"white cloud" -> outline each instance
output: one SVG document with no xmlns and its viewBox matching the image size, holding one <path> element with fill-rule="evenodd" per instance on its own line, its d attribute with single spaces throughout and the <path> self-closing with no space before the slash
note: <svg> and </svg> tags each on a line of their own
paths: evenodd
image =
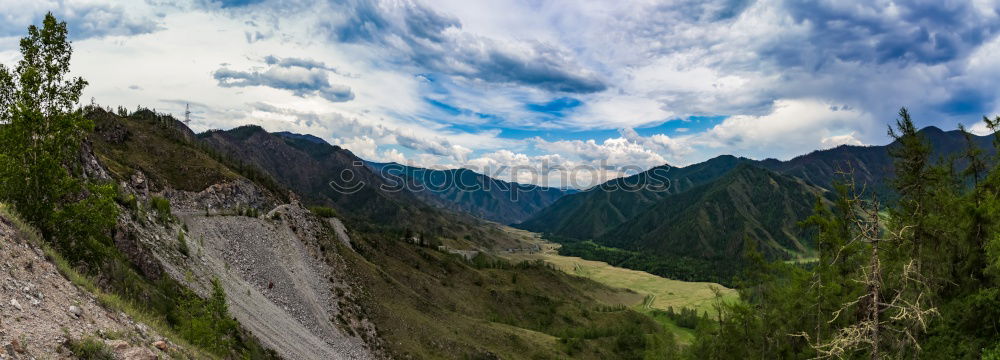
<svg viewBox="0 0 1000 360">
<path fill-rule="evenodd" d="M 106 105 L 145 106 L 180 115 L 186 103 L 196 104 L 196 131 L 257 123 L 273 131 L 285 130 L 317 135 L 372 160 L 406 162 L 431 167 L 488 164 L 506 166 L 532 164 L 537 167 L 600 165 L 599 177 L 621 175 L 627 166 L 685 165 L 725 153 L 758 158 L 785 158 L 841 144 L 886 143 L 885 127 L 900 106 L 909 106 L 920 126 L 967 123 L 972 131 L 987 132 L 979 116 L 999 114 L 1000 40 L 996 1 L 914 3 L 899 0 L 889 7 L 885 1 L 809 2 L 696 0 L 548 1 L 366 0 L 323 2 L 263 0 L 247 7 L 223 7 L 211 1 L 102 2 L 82 0 L 0 0 L 0 41 L 0 61 L 9 64 L 17 60 L 17 35 L 49 9 L 68 21 L 75 36 L 73 71 L 91 82 L 84 95 Z M 671 132 L 649 134 L 644 128 L 691 116 L 726 116 L 724 121 L 708 128 L 692 123 Z M 580 105 L 547 113 L 528 106 L 569 98 Z M 246 86 L 221 87 L 213 76 L 221 69 L 231 70 L 226 78 Z M 522 139 L 518 132 L 556 134 L 553 138 Z M 622 130 L 609 138 L 583 135 L 616 129 Z M 513 179 L 534 181 L 521 174 L 506 174 Z M 926 39 L 909 35 L 926 28 Z M 832 26 L 850 27 L 851 31 L 831 31 Z"/>
<path fill-rule="evenodd" d="M 830 136 L 822 139 L 821 143 L 824 149 L 829 148 L 833 148 L 842 145 L 862 145 L 864 144 L 853 135 L 855 135 L 853 132 L 849 134 Z"/>
<path fill-rule="evenodd" d="M 772 113 L 760 116 L 742 115 L 730 117 L 708 130 L 693 137 L 691 142 L 721 151 L 756 158 L 775 157 L 785 159 L 814 150 L 832 145 L 836 142 L 860 144 L 860 140 L 855 138 L 855 134 L 861 132 L 871 132 L 875 126 L 882 128 L 869 113 L 847 106 L 830 104 L 822 101 L 810 99 L 783 99 L 775 102 Z"/>
</svg>

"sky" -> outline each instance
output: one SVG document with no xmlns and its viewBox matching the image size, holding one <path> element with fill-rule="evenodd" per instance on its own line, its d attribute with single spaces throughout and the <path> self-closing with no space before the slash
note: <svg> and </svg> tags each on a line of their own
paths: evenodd
<svg viewBox="0 0 1000 360">
<path fill-rule="evenodd" d="M 438 168 L 465 167 L 507 180 L 553 186 L 586 187 L 607 179 L 665 164 L 683 166 L 721 155 L 783 159 L 841 145 L 880 145 L 888 142 L 886 131 L 900 107 L 908 106 L 918 125 L 954 129 L 959 122 L 984 135 L 982 116 L 1000 114 L 1000 0 L 833 1 L 731 0 L 685 1 L 612 0 L 355 0 L 333 1 L 265 0 L 139 0 L 115 2 L 78 0 L 0 0 L 0 64 L 13 65 L 19 57 L 17 40 L 48 11 L 67 22 L 74 49 L 71 71 L 89 81 L 83 101 L 114 107 L 148 107 L 180 117 L 189 104 L 195 132 L 256 124 L 272 132 L 287 131 L 314 135 L 368 160 Z"/>
</svg>

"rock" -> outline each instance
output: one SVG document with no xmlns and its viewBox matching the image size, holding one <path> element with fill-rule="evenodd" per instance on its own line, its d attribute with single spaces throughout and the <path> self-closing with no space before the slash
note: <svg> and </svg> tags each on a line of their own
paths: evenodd
<svg viewBox="0 0 1000 360">
<path fill-rule="evenodd" d="M 26 352 L 26 350 L 22 344 L 16 339 L 13 339 L 10 344 L 12 348 L 15 352 L 20 353 L 22 354 Z"/>
<path fill-rule="evenodd" d="M 162 351 L 166 351 L 168 347 L 166 342 L 161 340 L 153 343 L 153 346 Z"/>
<path fill-rule="evenodd" d="M 4 347 L 8 355 L 11 359 L 16 359 L 18 358 L 12 344 L 8 344 L 4 346 Z"/>
<path fill-rule="evenodd" d="M 22 310 L 22 306 L 21 305 L 16 299 L 12 298 L 10 301 L 10 305 L 17 309 L 18 310 Z"/>
<path fill-rule="evenodd" d="M 144 347 L 132 347 L 134 348 L 129 348 L 120 354 L 121 358 L 125 360 L 154 360 L 159 359 L 154 352 L 149 349 Z"/>
<path fill-rule="evenodd" d="M 129 347 L 129 343 L 123 340 L 106 340 L 105 342 L 107 346 L 116 351 L 120 351 L 128 348 Z"/>
<path fill-rule="evenodd" d="M 82 316 L 82 310 L 78 307 L 74 305 L 72 305 L 68 308 L 68 312 L 72 315 L 78 318 Z"/>
</svg>

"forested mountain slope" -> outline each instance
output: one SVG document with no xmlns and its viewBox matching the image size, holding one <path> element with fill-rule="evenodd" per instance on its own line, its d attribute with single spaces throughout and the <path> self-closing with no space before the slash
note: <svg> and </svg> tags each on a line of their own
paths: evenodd
<svg viewBox="0 0 1000 360">
<path fill-rule="evenodd" d="M 578 239 L 595 238 L 642 213 L 650 206 L 673 194 L 678 194 L 696 186 L 710 182 L 737 166 L 751 160 L 730 156 L 721 156 L 702 163 L 680 168 L 671 167 L 666 164 L 629 177 L 615 179 L 581 192 L 564 196 L 551 205 L 517 227 L 536 232 Z"/>
<path fill-rule="evenodd" d="M 655 204 L 635 217 L 608 231 L 597 240 L 603 244 L 620 248 L 691 257 L 733 259 L 741 257 L 745 241 L 752 241 L 758 250 L 771 258 L 787 258 L 808 253 L 814 246 L 813 241 L 797 223 L 810 214 L 816 202 L 823 194 L 823 189 L 807 185 L 802 181 L 747 164 L 741 164 L 713 182 L 700 185 Z"/>
<path fill-rule="evenodd" d="M 450 210 L 463 212 L 474 216 L 504 224 L 520 223 L 571 191 L 562 189 L 515 183 L 501 180 L 463 168 L 442 170 L 420 168 L 393 163 L 378 163 L 368 162 L 369 166 L 392 183 L 407 184 L 412 193 L 428 203 Z"/>
</svg>

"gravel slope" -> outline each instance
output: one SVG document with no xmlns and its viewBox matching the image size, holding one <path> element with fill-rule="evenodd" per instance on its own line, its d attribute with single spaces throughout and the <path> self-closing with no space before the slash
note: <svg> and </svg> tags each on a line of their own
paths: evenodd
<svg viewBox="0 0 1000 360">
<path fill-rule="evenodd" d="M 281 205 L 266 216 L 259 218 L 243 216 L 206 216 L 202 213 L 184 213 L 176 214 L 188 229 L 187 242 L 191 252 L 189 258 L 164 262 L 167 272 L 197 288 L 206 289 L 211 277 L 218 277 L 226 292 L 232 314 L 267 346 L 288 359 L 365 359 L 373 358 L 361 339 L 347 334 L 333 324 L 342 310 L 338 308 L 333 286 L 338 284 L 331 268 L 321 259 L 317 249 L 307 246 L 308 240 L 317 236 L 315 226 L 309 226 L 305 213 L 309 211 L 293 205 Z"/>
</svg>

